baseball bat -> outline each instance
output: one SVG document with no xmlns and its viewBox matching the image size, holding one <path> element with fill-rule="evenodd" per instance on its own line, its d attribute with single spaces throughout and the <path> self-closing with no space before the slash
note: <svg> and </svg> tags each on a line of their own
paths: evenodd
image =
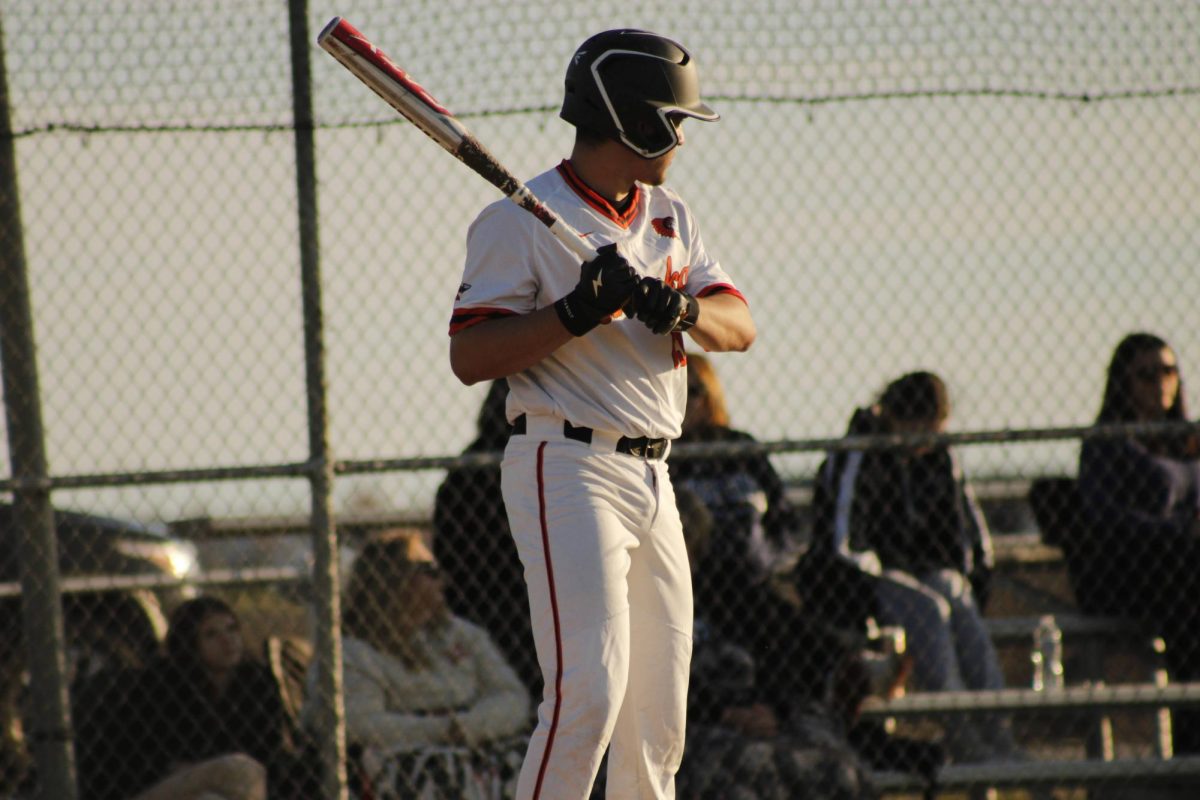
<svg viewBox="0 0 1200 800">
<path fill-rule="evenodd" d="M 518 179 L 492 155 L 456 117 L 351 24 L 341 17 L 334 17 L 318 36 L 317 43 L 397 111 L 446 150 L 499 189 L 519 206 L 532 214 L 582 261 L 590 261 L 596 257 L 596 251 L 570 226 L 548 208 Z"/>
</svg>

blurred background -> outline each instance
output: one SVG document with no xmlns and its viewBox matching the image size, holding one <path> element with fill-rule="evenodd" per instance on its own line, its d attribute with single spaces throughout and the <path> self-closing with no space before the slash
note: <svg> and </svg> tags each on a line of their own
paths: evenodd
<svg viewBox="0 0 1200 800">
<path fill-rule="evenodd" d="M 568 155 L 574 131 L 557 117 L 566 62 L 581 40 L 606 27 L 642 27 L 679 39 L 696 55 L 705 97 L 723 116 L 717 125 L 692 124 L 670 178 L 698 216 L 706 242 L 749 300 L 760 334 L 750 353 L 712 358 L 726 389 L 733 425 L 765 444 L 793 499 L 803 508 L 825 444 L 844 434 L 853 408 L 870 403 L 890 380 L 913 369 L 935 370 L 949 384 L 953 432 L 971 434 L 959 449 L 998 536 L 1038 533 L 1024 498 L 1033 479 L 1075 473 L 1079 438 L 1044 432 L 1088 426 L 1098 412 L 1109 355 L 1126 332 L 1148 329 L 1172 343 L 1184 371 L 1200 362 L 1196 301 L 1200 222 L 1200 5 L 1189 0 L 1066 2 L 821 0 L 512 2 L 308 2 L 316 184 L 298 189 L 288 5 L 277 0 L 0 0 L 19 209 L 49 474 L 61 478 L 52 505 L 114 523 L 124 536 L 150 540 L 165 583 L 207 574 L 234 597 L 269 586 L 278 613 L 267 617 L 261 598 L 244 600 L 249 629 L 307 635 L 310 487 L 300 466 L 310 457 L 299 222 L 300 192 L 311 188 L 316 204 L 329 446 L 340 467 L 331 495 L 343 545 L 386 525 L 427 525 L 446 464 L 473 440 L 486 386 L 462 387 L 449 371 L 447 330 L 470 221 L 498 192 L 439 149 L 315 46 L 316 33 L 335 15 L 346 17 L 459 117 L 518 177 L 529 178 Z M 82 556 L 70 569 L 93 574 L 100 566 Z M 12 499 L 11 464 L 3 463 L 4 498 Z M 0 285 L 0 314 L 7 313 L 12 287 Z"/>
</svg>

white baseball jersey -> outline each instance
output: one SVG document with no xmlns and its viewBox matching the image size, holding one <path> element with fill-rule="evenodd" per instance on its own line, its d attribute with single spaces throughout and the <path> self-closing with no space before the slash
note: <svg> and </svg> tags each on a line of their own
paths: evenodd
<svg viewBox="0 0 1200 800">
<path fill-rule="evenodd" d="M 614 321 L 570 341 L 533 367 L 509 377 L 508 421 L 522 414 L 563 418 L 574 424 L 635 437 L 676 438 L 680 433 L 686 398 L 685 358 L 681 334 L 654 335 L 643 323 L 618 315 Z M 639 275 L 656 277 L 697 297 L 726 291 L 741 295 L 716 260 L 707 254 L 693 216 L 685 203 L 672 189 L 637 185 L 631 202 L 623 213 L 582 183 L 567 161 L 528 182 L 533 193 L 596 248 L 613 242 Z M 466 264 L 450 327 L 450 335 L 487 319 L 529 313 L 552 304 L 572 290 L 580 279 L 579 259 L 553 237 L 536 218 L 505 198 L 485 208 L 469 229 Z"/>
</svg>

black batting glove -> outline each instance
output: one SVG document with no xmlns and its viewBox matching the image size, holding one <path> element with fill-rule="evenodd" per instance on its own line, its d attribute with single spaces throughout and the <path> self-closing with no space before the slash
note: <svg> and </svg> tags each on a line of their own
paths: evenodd
<svg viewBox="0 0 1200 800">
<path fill-rule="evenodd" d="M 685 331 L 694 326 L 699 317 L 699 304 L 696 298 L 685 292 L 670 287 L 660 279 L 647 277 L 642 278 L 634 297 L 633 305 L 636 309 L 636 318 L 645 324 L 656 336 L 678 331 Z"/>
<path fill-rule="evenodd" d="M 555 308 L 565 328 L 575 336 L 583 336 L 628 303 L 638 287 L 639 276 L 623 256 L 619 254 L 614 243 L 599 248 L 597 257 L 591 261 L 582 263 L 580 280 L 574 289 L 555 303 Z"/>
</svg>

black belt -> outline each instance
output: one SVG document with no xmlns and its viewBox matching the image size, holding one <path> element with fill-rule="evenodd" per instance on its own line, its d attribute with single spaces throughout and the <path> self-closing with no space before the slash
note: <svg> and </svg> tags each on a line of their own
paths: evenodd
<svg viewBox="0 0 1200 800">
<path fill-rule="evenodd" d="M 665 438 L 633 437 L 622 436 L 617 442 L 615 448 L 617 452 L 642 458 L 658 460 L 664 457 L 669 440 Z M 593 435 L 593 429 L 586 427 L 572 425 L 569 421 L 563 421 L 563 434 L 565 438 L 591 445 Z M 524 435 L 526 431 L 526 415 L 522 414 L 514 421 L 511 432 L 514 435 Z"/>
</svg>

